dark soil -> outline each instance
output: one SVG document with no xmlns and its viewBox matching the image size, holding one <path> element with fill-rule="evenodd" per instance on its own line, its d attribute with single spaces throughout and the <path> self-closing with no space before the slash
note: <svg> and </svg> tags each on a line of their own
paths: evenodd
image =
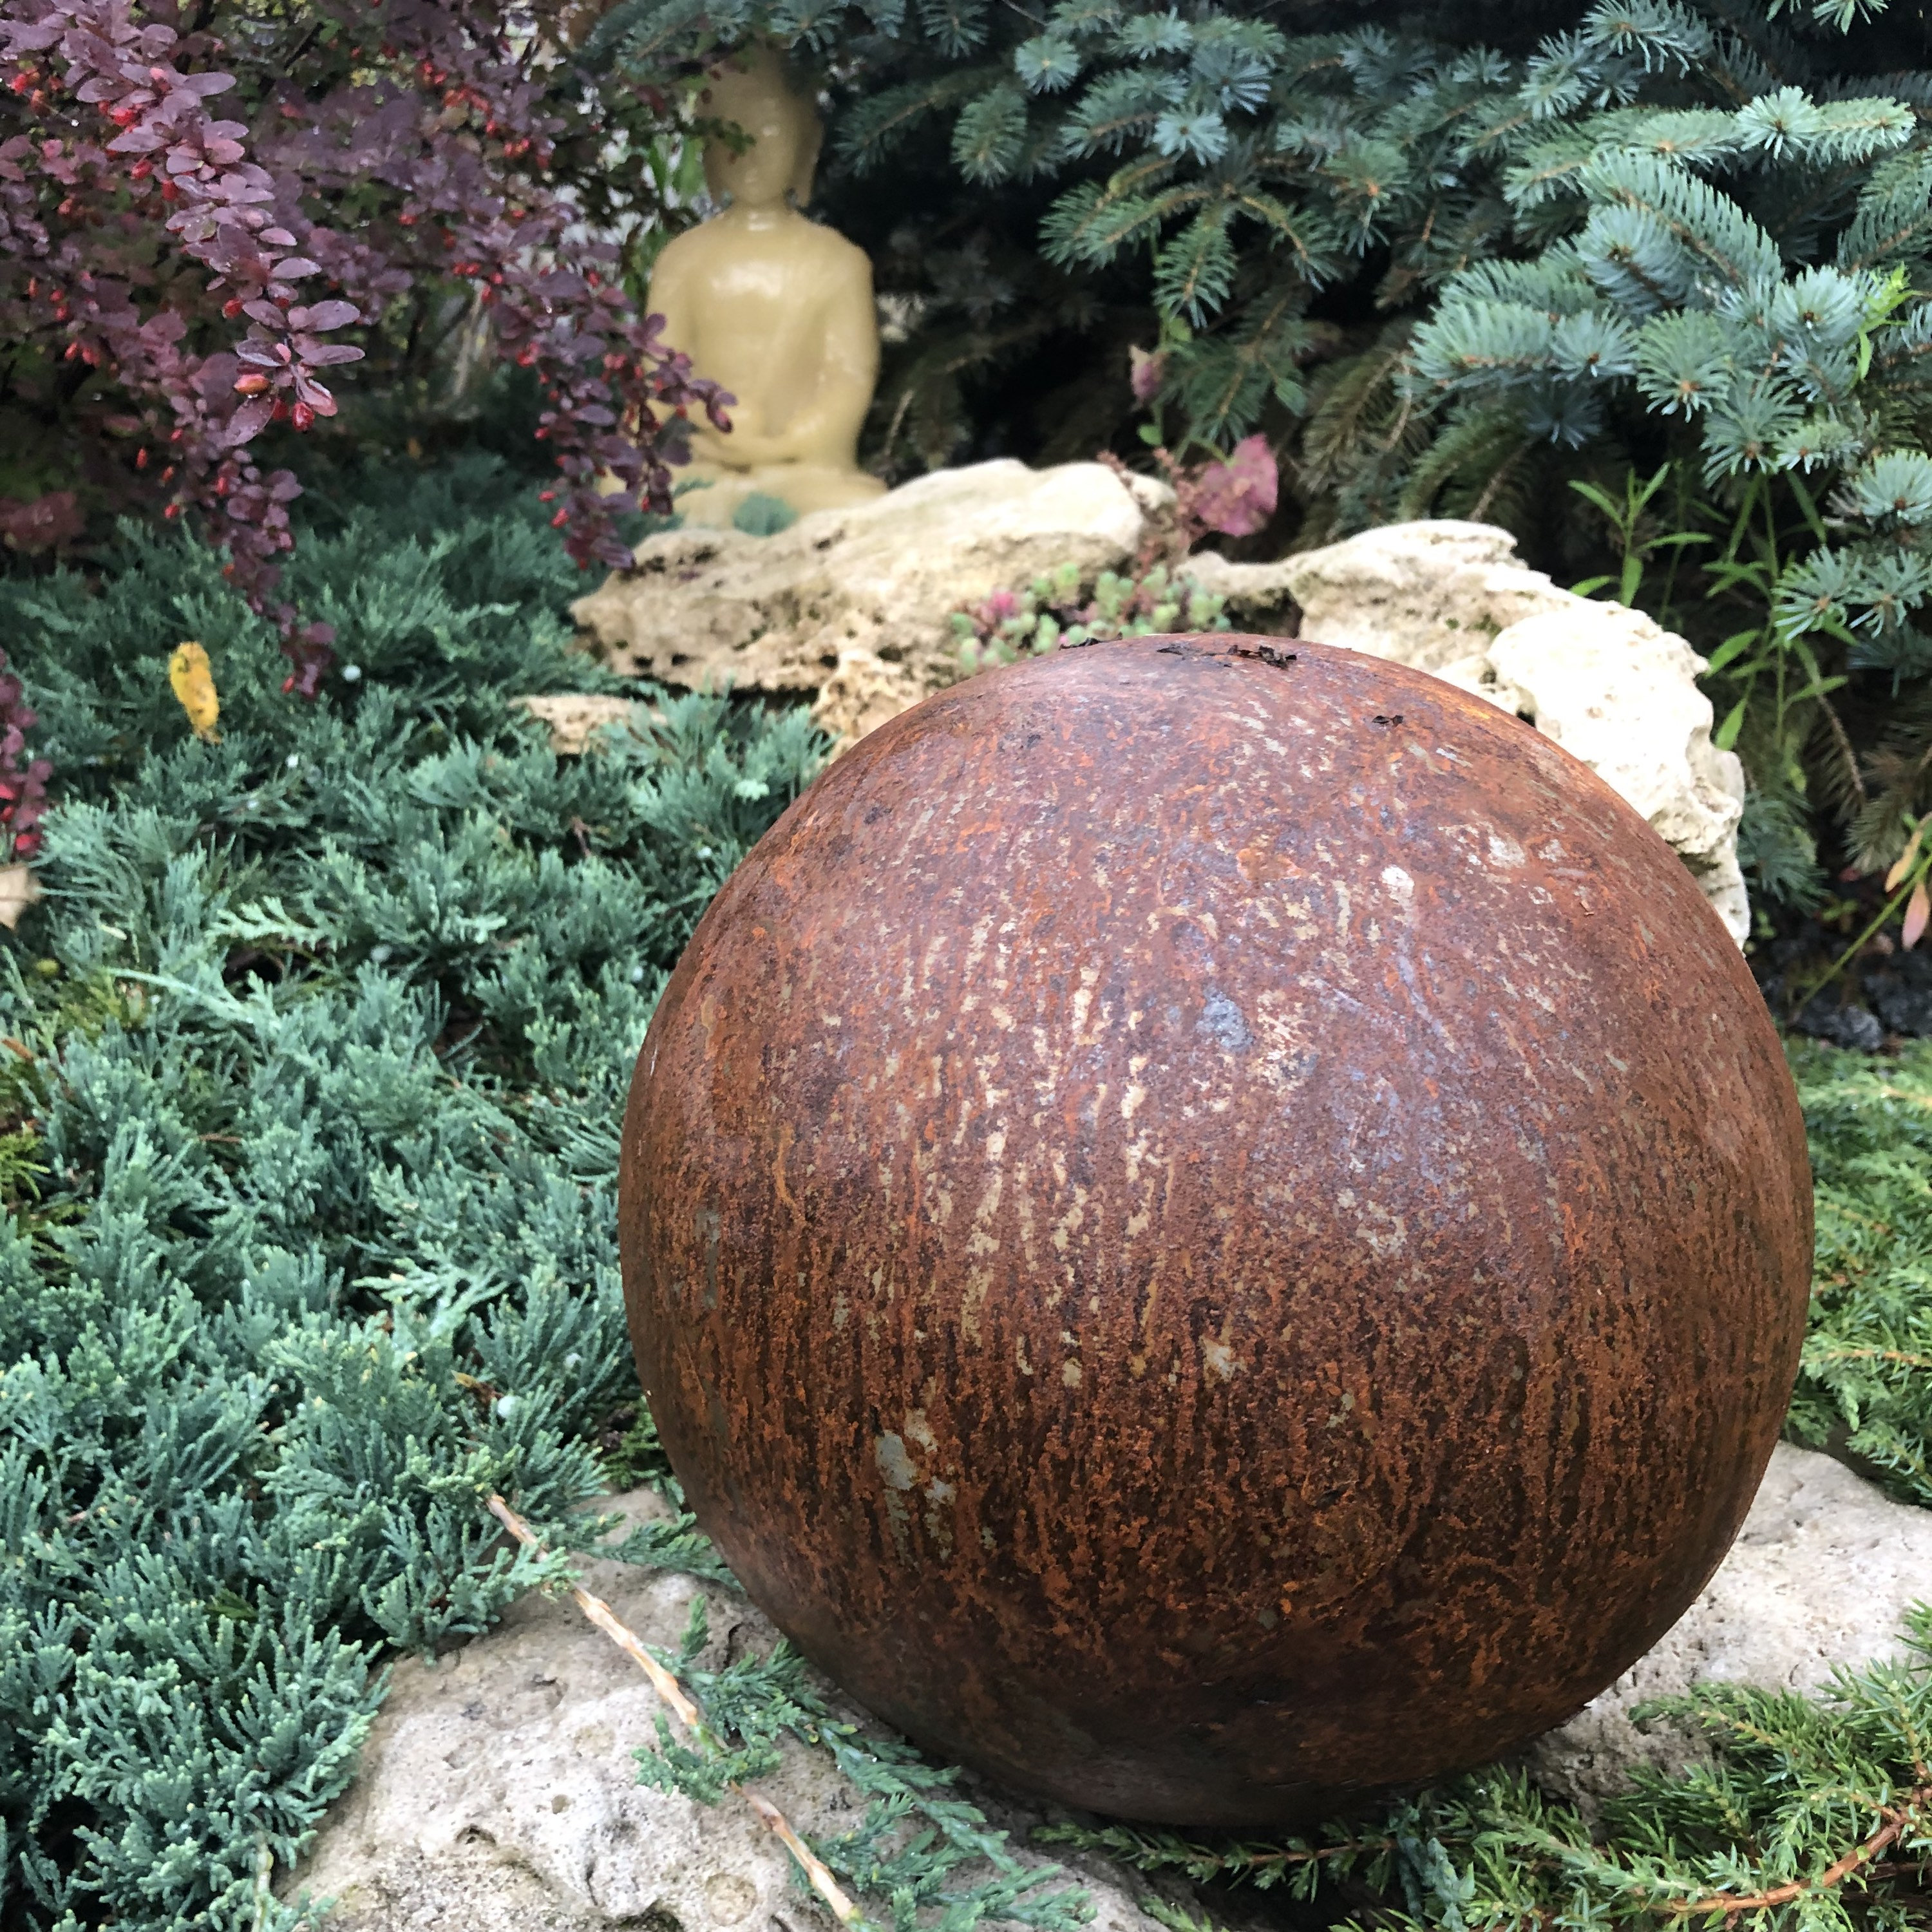
<svg viewBox="0 0 1932 1932">
<path fill-rule="evenodd" d="M 1869 1054 L 1894 1048 L 1910 1040 L 1932 1036 L 1932 938 L 1910 952 L 1899 949 L 1896 928 L 1875 935 L 1840 970 L 1832 970 L 1872 915 L 1862 905 L 1847 912 L 1842 901 L 1837 912 L 1790 922 L 1786 929 L 1753 945 L 1750 961 L 1774 1017 L 1784 1028 Z"/>
</svg>

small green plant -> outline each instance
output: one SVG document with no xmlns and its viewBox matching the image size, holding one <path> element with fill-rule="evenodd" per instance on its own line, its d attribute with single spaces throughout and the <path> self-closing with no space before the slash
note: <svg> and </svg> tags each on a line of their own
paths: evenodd
<svg viewBox="0 0 1932 1932">
<path fill-rule="evenodd" d="M 1638 607 L 1649 568 L 1660 552 L 1667 557 L 1672 568 L 1659 596 L 1650 602 L 1666 608 L 1671 604 L 1680 551 L 1713 541 L 1707 533 L 1684 530 L 1658 531 L 1648 514 L 1652 502 L 1667 481 L 1675 478 L 1681 492 L 1685 478 L 1668 462 L 1640 483 L 1634 469 L 1626 472 L 1621 502 L 1598 484 L 1583 479 L 1570 478 L 1568 487 L 1602 512 L 1609 526 L 1612 543 L 1621 562 L 1616 576 L 1598 575 L 1578 581 L 1570 587 L 1575 594 L 1589 597 L 1616 583 L 1616 601 L 1630 608 Z"/>
<path fill-rule="evenodd" d="M 733 526 L 742 533 L 760 537 L 778 534 L 797 520 L 798 512 L 782 498 L 755 491 L 747 496 L 737 506 L 733 514 Z"/>
<path fill-rule="evenodd" d="M 1680 452 L 1645 478 L 1626 469 L 1619 496 L 1600 484 L 1574 478 L 1568 486 L 1600 513 L 1620 568 L 1574 584 L 1579 594 L 1614 593 L 1689 638 L 1707 658 L 1704 682 L 1716 709 L 1712 742 L 1742 756 L 1750 784 L 1739 850 L 1761 912 L 1780 904 L 1814 910 L 1826 896 L 1816 851 L 1820 836 L 1832 838 L 1857 875 L 1893 868 L 1886 911 L 1873 932 L 1910 905 L 1916 885 L 1896 863 L 1931 794 L 1932 752 L 1926 740 L 1924 694 L 1909 694 L 1903 668 L 1874 685 L 1870 654 L 1886 622 L 1904 621 L 1901 610 L 1862 616 L 1813 593 L 1826 543 L 1843 541 L 1850 525 L 1844 493 L 1822 499 L 1797 470 L 1744 476 L 1717 491 L 1701 488 L 1693 460 Z M 1923 566 L 1909 547 L 1890 556 L 1869 542 L 1862 547 L 1858 568 L 1895 586 L 1910 585 Z M 1888 719 L 1873 740 L 1874 717 Z"/>
<path fill-rule="evenodd" d="M 1070 562 L 1036 578 L 1024 590 L 996 590 L 977 605 L 953 613 L 950 622 L 958 644 L 961 671 L 968 676 L 990 666 L 1099 640 L 1175 631 L 1191 632 L 1227 628 L 1224 598 L 1207 591 L 1191 578 L 1158 565 L 1136 577 L 1101 572 L 1088 596 L 1078 566 Z"/>
</svg>

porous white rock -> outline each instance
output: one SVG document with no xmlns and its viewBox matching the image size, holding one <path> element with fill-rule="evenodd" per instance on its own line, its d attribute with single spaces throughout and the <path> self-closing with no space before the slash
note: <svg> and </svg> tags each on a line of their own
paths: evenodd
<svg viewBox="0 0 1932 1932">
<path fill-rule="evenodd" d="M 948 619 L 952 611 L 1070 560 L 1089 576 L 1124 563 L 1133 553 L 1160 486 L 1136 489 L 1100 463 L 1071 464 L 1037 472 L 1010 459 L 928 474 L 861 506 L 815 512 L 774 536 L 756 538 L 733 530 L 682 529 L 646 538 L 633 565 L 572 608 L 614 670 L 697 690 L 709 686 L 821 694 L 814 715 L 847 742 L 958 676 L 958 646 Z"/>
<path fill-rule="evenodd" d="M 1576 1716 L 1530 1748 L 1528 1766 L 1544 1788 L 1590 1810 L 1604 1798 L 1628 1787 L 1632 1768 L 1642 1763 L 1672 1770 L 1698 1757 L 1702 1748 L 1694 1733 L 1666 1721 L 1640 1731 L 1630 1713 L 1646 1700 L 1681 1694 L 1700 1682 L 1738 1683 L 1767 1690 L 1816 1690 L 1828 1684 L 1835 1665 L 1853 1668 L 1902 1654 L 1904 1615 L 1914 1604 L 1932 1601 L 1932 1511 L 1899 1503 L 1828 1455 L 1780 1444 L 1739 1536 L 1712 1580 L 1678 1622 L 1642 1659 Z"/>
<path fill-rule="evenodd" d="M 1510 533 L 1493 526 L 1444 520 L 1388 526 L 1269 565 L 1234 565 L 1210 554 L 1190 560 L 1204 586 L 1226 597 L 1235 628 L 1296 634 L 1426 670 L 1519 714 L 1594 770 L 1680 854 L 1740 944 L 1750 933 L 1749 906 L 1736 847 L 1745 789 L 1739 760 L 1712 744 L 1712 706 L 1695 682 L 1705 664 L 1682 639 L 1634 609 L 1575 596 L 1518 560 Z"/>
<path fill-rule="evenodd" d="M 621 697 L 579 693 L 529 694 L 511 700 L 547 727 L 551 749 L 566 754 L 580 754 L 590 749 L 602 733 L 629 729 L 640 716 L 648 717 L 656 714 Z"/>
<path fill-rule="evenodd" d="M 636 1664 L 566 1599 L 530 1595 L 512 1606 L 500 1626 L 434 1664 L 404 1660 L 364 1746 L 358 1774 L 282 1893 L 336 1900 L 328 1932 L 607 1932 L 614 1925 L 664 1932 L 802 1932 L 826 1919 L 796 1888 L 788 1854 L 741 1799 L 729 1793 L 714 1808 L 638 1785 L 634 1751 L 654 1740 L 658 1701 Z M 1025 1850 L 1026 1831 L 1040 1814 L 975 1786 L 971 1793 L 1030 1864 L 1067 1863 L 1064 1882 L 1084 1886 L 1096 1908 L 1095 1932 L 1156 1932 L 1134 1902 L 1150 1890 L 1144 1880 L 1091 1857 L 1059 1862 Z M 699 1584 L 688 1577 L 604 1563 L 590 1566 L 584 1580 L 648 1646 L 676 1649 Z M 832 1837 L 857 1824 L 861 1803 L 821 1754 L 795 1747 L 758 1788 L 806 1834 Z M 776 1633 L 742 1598 L 706 1588 L 711 1634 L 706 1666 L 772 1647 Z M 613 1503 L 634 1518 L 659 1511 L 656 1496 L 640 1490 Z M 856 1715 L 821 1680 L 814 1679 L 842 1714 Z"/>
<path fill-rule="evenodd" d="M 856 508 L 816 513 L 770 538 L 712 529 L 666 532 L 640 544 L 635 563 L 572 608 L 613 669 L 675 686 L 814 694 L 813 715 L 843 746 L 960 675 L 950 614 L 1070 560 L 1087 578 L 1129 566 L 1172 492 L 1094 463 L 1036 471 L 1004 459 L 931 475 Z M 1749 909 L 1736 850 L 1744 791 L 1739 761 L 1712 744 L 1712 706 L 1695 684 L 1703 664 L 1683 640 L 1635 610 L 1574 596 L 1520 562 L 1507 531 L 1446 520 L 1392 525 L 1270 564 L 1236 564 L 1208 551 L 1185 566 L 1207 588 L 1226 597 L 1234 628 L 1311 638 L 1430 670 L 1517 712 L 1597 770 L 1679 852 L 1740 944 L 1749 933 Z"/>
</svg>

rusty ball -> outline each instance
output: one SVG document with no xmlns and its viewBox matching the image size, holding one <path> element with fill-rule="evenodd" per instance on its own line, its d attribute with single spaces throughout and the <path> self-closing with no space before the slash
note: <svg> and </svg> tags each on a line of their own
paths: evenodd
<svg viewBox="0 0 1932 1932">
<path fill-rule="evenodd" d="M 1654 1642 L 1695 1596 L 1734 1537 L 1778 1434 L 1804 1328 L 1812 1229 L 1807 1150 L 1780 1046 L 1739 953 L 1678 858 L 1586 767 L 1490 704 L 1420 673 L 1309 644 L 1218 637 L 1067 650 L 967 680 L 877 730 L 819 778 L 740 866 L 699 926 L 649 1029 L 626 1120 L 621 1204 L 625 1291 L 645 1392 L 691 1504 L 757 1603 L 863 1705 L 941 1754 L 1070 1804 L 1145 1820 L 1228 1826 L 1303 1821 L 1376 1789 L 1479 1763 L 1568 1717 Z"/>
</svg>

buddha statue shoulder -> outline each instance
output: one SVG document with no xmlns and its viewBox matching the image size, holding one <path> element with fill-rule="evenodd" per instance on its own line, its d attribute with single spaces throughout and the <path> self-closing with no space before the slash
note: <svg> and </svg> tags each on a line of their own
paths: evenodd
<svg viewBox="0 0 1932 1932">
<path fill-rule="evenodd" d="M 704 161 L 707 184 L 724 211 L 670 242 L 657 260 L 650 283 L 649 307 L 665 317 L 665 340 L 690 355 L 696 373 L 717 381 L 735 398 L 728 434 L 701 425 L 692 436 L 692 461 L 680 478 L 708 486 L 679 496 L 679 508 L 689 523 L 726 526 L 748 496 L 778 497 L 800 514 L 858 503 L 884 494 L 884 484 L 859 468 L 856 443 L 878 380 L 880 350 L 869 260 L 860 248 L 800 212 L 809 196 L 822 132 L 814 104 L 792 86 L 777 50 L 762 42 L 732 56 L 709 91 L 708 116 L 740 128 L 749 142 L 742 148 L 722 138 L 706 143 Z"/>
</svg>

